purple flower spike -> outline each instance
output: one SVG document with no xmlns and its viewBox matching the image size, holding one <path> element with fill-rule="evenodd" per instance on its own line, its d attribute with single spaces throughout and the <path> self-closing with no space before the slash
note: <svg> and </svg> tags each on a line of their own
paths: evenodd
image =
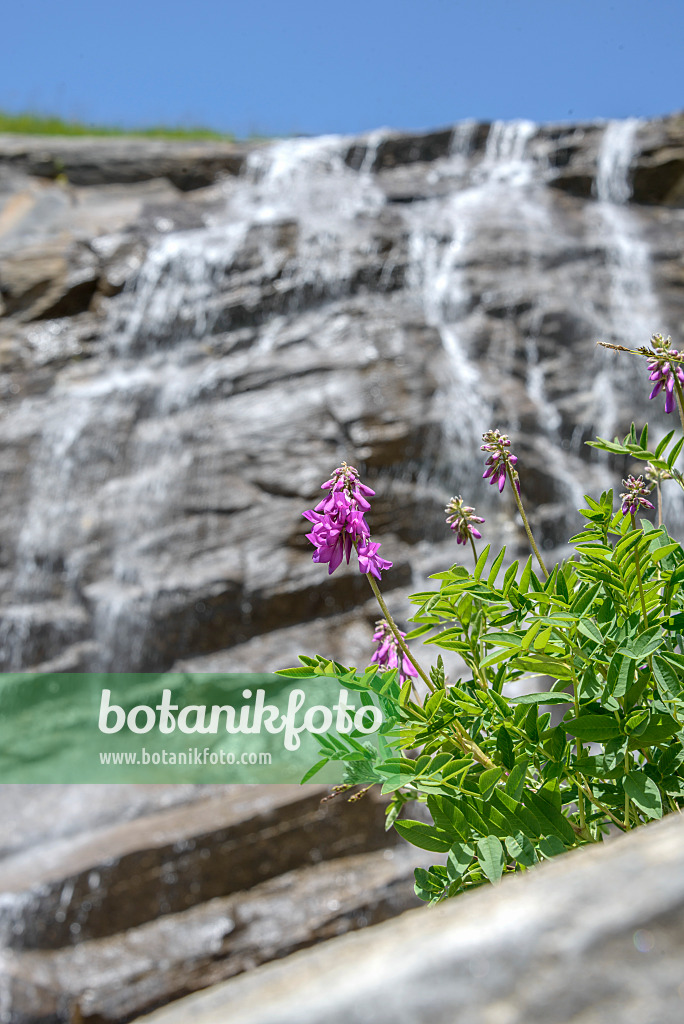
<svg viewBox="0 0 684 1024">
<path fill-rule="evenodd" d="M 377 664 L 379 668 L 390 669 L 399 669 L 399 681 L 401 685 L 411 678 L 416 678 L 418 674 L 415 668 L 403 653 L 388 623 L 384 618 L 376 622 L 376 628 L 372 640 L 378 644 L 377 649 L 371 659 L 371 663 Z M 406 637 L 404 632 L 399 631 L 402 639 Z"/>
<path fill-rule="evenodd" d="M 507 467 L 510 468 L 514 483 L 519 495 L 520 489 L 518 475 L 515 467 L 519 458 L 509 452 L 510 440 L 506 435 L 502 435 L 498 430 L 491 430 L 483 434 L 483 444 L 480 449 L 491 453 L 486 462 L 486 467 L 483 478 L 498 486 L 499 492 L 503 491 L 507 477 Z"/>
<path fill-rule="evenodd" d="M 467 544 L 470 537 L 480 539 L 482 535 L 474 524 L 481 524 L 485 522 L 484 518 L 477 516 L 473 507 L 464 505 L 462 497 L 452 497 L 445 509 L 447 516 L 446 522 L 456 534 L 457 544 Z"/>
<path fill-rule="evenodd" d="M 621 510 L 625 515 L 630 514 L 634 514 L 641 508 L 654 509 L 654 505 L 648 500 L 647 496 L 651 491 L 646 485 L 642 476 L 636 478 L 630 474 L 627 479 L 622 481 L 627 490 L 620 495 L 622 502 Z"/>
<path fill-rule="evenodd" d="M 648 398 L 653 399 L 665 388 L 665 411 L 668 415 L 675 409 L 675 380 L 684 386 L 684 369 L 680 360 L 684 358 L 678 351 L 670 347 L 670 337 L 664 340 L 661 334 L 651 337 L 651 343 L 655 351 L 655 356 L 648 362 L 649 380 L 655 384 Z"/>
<path fill-rule="evenodd" d="M 314 563 L 328 563 L 330 575 L 344 560 L 349 564 L 351 553 L 354 547 L 358 552 L 360 572 L 370 572 L 379 579 L 381 570 L 389 568 L 393 564 L 377 555 L 380 543 L 370 543 L 370 531 L 363 515 L 370 507 L 367 497 L 376 493 L 369 487 L 361 483 L 356 469 L 343 463 L 321 487 L 330 493 L 316 505 L 314 509 L 305 511 L 302 515 L 315 525 L 306 537 L 317 548 L 312 557 Z"/>
</svg>

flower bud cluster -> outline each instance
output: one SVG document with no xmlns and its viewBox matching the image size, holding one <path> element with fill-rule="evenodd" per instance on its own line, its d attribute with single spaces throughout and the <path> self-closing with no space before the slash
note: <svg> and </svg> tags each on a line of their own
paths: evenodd
<svg viewBox="0 0 684 1024">
<path fill-rule="evenodd" d="M 482 535 L 475 525 L 484 523 L 485 519 L 474 514 L 476 509 L 464 504 L 462 496 L 451 498 L 445 509 L 447 516 L 446 522 L 456 534 L 457 544 L 467 544 L 470 537 L 480 539 Z"/>
<path fill-rule="evenodd" d="M 630 474 L 627 479 L 622 481 L 626 491 L 620 495 L 622 502 L 621 510 L 625 515 L 630 514 L 634 514 L 641 508 L 654 509 L 654 505 L 648 500 L 647 496 L 651 491 L 646 485 L 642 476 L 636 478 Z"/>
<path fill-rule="evenodd" d="M 371 663 L 377 664 L 379 668 L 399 670 L 399 681 L 401 685 L 409 679 L 417 677 L 418 673 L 401 649 L 395 636 L 386 619 L 376 621 L 373 641 L 379 644 L 371 659 Z M 404 640 L 406 634 L 399 630 L 400 635 Z"/>
<path fill-rule="evenodd" d="M 679 351 L 670 347 L 671 338 L 663 339 L 662 334 L 652 335 L 651 343 L 655 351 L 655 356 L 648 361 L 648 368 L 650 372 L 649 380 L 654 383 L 649 399 L 655 398 L 664 387 L 665 391 L 665 412 L 669 415 L 675 408 L 675 392 L 677 384 L 684 385 L 684 368 L 682 364 L 684 356 L 680 355 Z"/>
<path fill-rule="evenodd" d="M 507 476 L 507 467 L 509 467 L 518 493 L 520 493 L 520 487 L 517 473 L 515 469 L 518 459 L 508 451 L 511 442 L 507 435 L 502 435 L 498 429 L 488 431 L 483 434 L 483 443 L 481 450 L 491 453 L 486 463 L 487 467 L 483 475 L 483 479 L 489 479 L 490 484 L 497 484 L 500 493 L 504 490 Z"/>
</svg>

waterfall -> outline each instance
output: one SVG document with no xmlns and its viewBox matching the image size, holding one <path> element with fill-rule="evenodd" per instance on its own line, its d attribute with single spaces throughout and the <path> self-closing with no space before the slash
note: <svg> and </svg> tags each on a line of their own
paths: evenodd
<svg viewBox="0 0 684 1024">
<path fill-rule="evenodd" d="M 631 347 L 647 345 L 651 335 L 663 329 L 662 315 L 653 285 L 649 247 L 644 237 L 639 213 L 627 205 L 632 193 L 630 171 L 634 159 L 640 122 L 636 118 L 608 123 L 603 131 L 598 158 L 596 181 L 597 204 L 591 213 L 596 220 L 606 253 L 608 311 L 602 340 Z M 599 350 L 596 361 L 597 371 L 594 382 L 596 406 L 601 411 L 597 426 L 600 436 L 612 438 L 625 421 L 624 410 L 626 401 L 638 405 L 643 387 L 628 358 Z"/>
<path fill-rule="evenodd" d="M 194 203 L 193 228 L 175 227 L 171 213 L 151 215 L 135 236 L 144 240 L 145 255 L 120 294 L 106 299 L 87 358 L 81 358 L 75 317 L 30 324 L 26 336 L 40 366 L 64 359 L 47 392 L 38 387 L 5 413 L 9 478 L 20 480 L 14 524 L 6 537 L 6 601 L 0 619 L 6 668 L 49 661 L 70 646 L 84 651 L 77 665 L 137 668 L 158 643 L 157 665 L 221 642 L 203 624 L 215 613 L 230 646 L 273 626 L 260 607 L 270 600 L 281 617 L 313 603 L 316 583 L 297 540 L 298 516 L 315 489 L 319 473 L 352 456 L 422 510 L 440 536 L 443 493 L 460 493 L 483 508 L 493 540 L 518 541 L 505 501 L 481 480 L 481 433 L 494 426 L 511 433 L 521 456 L 521 474 L 546 544 L 561 551 L 582 493 L 615 483 L 606 463 L 594 461 L 582 442 L 595 433 L 609 436 L 653 410 L 635 360 L 596 348 L 597 339 L 638 346 L 668 325 L 651 265 L 651 238 L 678 227 L 629 202 L 642 122 L 632 120 L 599 126 L 581 136 L 589 154 L 598 136 L 594 199 L 583 199 L 548 187 L 560 131 L 524 121 L 462 124 L 432 135 L 408 137 L 385 129 L 357 138 L 336 136 L 286 140 L 253 148 L 240 175 L 217 183 Z M 102 236 L 95 247 L 103 253 L 117 249 L 117 237 Z M 392 496 L 387 517 L 393 529 L 400 502 Z M 404 524 L 397 532 L 414 539 L 417 527 Z M 412 539 L 400 556 L 410 563 Z"/>
</svg>

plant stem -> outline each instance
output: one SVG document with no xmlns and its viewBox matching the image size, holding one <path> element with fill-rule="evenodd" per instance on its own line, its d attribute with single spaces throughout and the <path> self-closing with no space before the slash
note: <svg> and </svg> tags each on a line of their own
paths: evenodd
<svg viewBox="0 0 684 1024">
<path fill-rule="evenodd" d="M 585 807 L 584 800 L 584 795 L 578 787 L 578 805 L 580 825 L 580 828 L 585 834 L 587 830 L 586 825 Z"/>
<path fill-rule="evenodd" d="M 645 628 L 648 629 L 648 616 L 643 588 L 638 546 L 638 541 L 634 550 L 636 574 L 637 578 L 641 605 Z M 634 513 L 630 513 L 632 529 L 637 530 Z"/>
<path fill-rule="evenodd" d="M 375 580 L 372 573 L 368 572 L 366 576 L 388 624 L 400 648 L 426 684 L 431 692 L 435 692 L 435 686 L 418 663 L 407 647 L 389 611 Z M 456 719 L 451 725 L 456 739 L 463 750 L 471 755 L 474 759 L 487 768 L 495 767 L 494 763 L 480 748 Z"/>
<path fill-rule="evenodd" d="M 596 798 L 584 781 L 576 778 L 578 789 L 584 792 L 591 802 L 610 818 L 622 830 L 624 830 L 624 823 L 612 813 L 609 808 L 604 805 L 601 801 Z"/>
<path fill-rule="evenodd" d="M 519 511 L 531 546 L 546 580 L 549 578 L 549 573 L 544 563 L 533 536 L 511 469 L 507 461 L 506 464 L 506 472 Z"/>
<path fill-rule="evenodd" d="M 477 565 L 478 557 L 477 552 L 472 534 L 469 533 L 469 538 L 473 554 L 475 565 Z"/>
<path fill-rule="evenodd" d="M 366 575 L 375 596 L 380 606 L 384 616 L 399 646 L 403 653 L 416 670 L 431 692 L 435 692 L 436 688 L 432 681 L 424 671 L 408 648 L 397 626 L 392 617 L 374 578 L 370 571 Z"/>
<path fill-rule="evenodd" d="M 576 717 L 580 715 L 579 694 L 579 685 L 577 679 L 573 662 L 571 657 L 570 664 L 573 686 L 573 698 L 575 713 Z M 578 806 L 581 831 L 586 834 L 587 830 L 586 823 L 584 796 L 578 786 Z M 577 739 L 577 753 L 579 757 L 583 757 L 584 751 L 583 744 Z"/>
<path fill-rule="evenodd" d="M 684 430 L 684 394 L 682 390 L 682 386 L 675 372 L 674 377 L 674 385 L 678 409 L 683 432 Z"/>
</svg>

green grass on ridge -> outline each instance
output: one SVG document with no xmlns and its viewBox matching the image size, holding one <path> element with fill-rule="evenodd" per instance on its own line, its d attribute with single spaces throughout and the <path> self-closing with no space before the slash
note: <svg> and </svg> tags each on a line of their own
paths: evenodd
<svg viewBox="0 0 684 1024">
<path fill-rule="evenodd" d="M 85 124 L 75 121 L 66 121 L 56 117 L 31 113 L 11 114 L 0 110 L 0 133 L 12 133 L 32 135 L 69 136 L 95 136 L 116 137 L 127 136 L 176 140 L 184 140 L 235 141 L 235 136 L 227 133 L 221 133 L 202 127 L 187 127 L 154 126 L 143 129 L 125 129 L 116 127 Z"/>
</svg>

